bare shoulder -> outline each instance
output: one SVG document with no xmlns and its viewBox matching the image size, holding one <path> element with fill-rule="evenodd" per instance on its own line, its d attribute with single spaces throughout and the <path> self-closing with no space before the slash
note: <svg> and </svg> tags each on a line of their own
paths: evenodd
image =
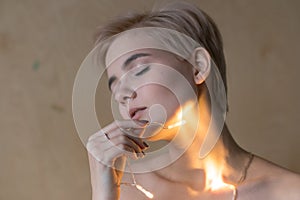
<svg viewBox="0 0 300 200">
<path fill-rule="evenodd" d="M 286 169 L 266 160 L 259 157 L 255 157 L 255 161 L 249 174 L 249 181 L 257 182 L 259 187 L 260 192 L 263 197 L 268 197 L 264 199 L 285 200 L 287 199 L 292 200 L 300 200 L 300 175 L 296 173 Z"/>
<path fill-rule="evenodd" d="M 296 173 L 289 171 L 285 169 L 280 169 L 278 174 L 276 175 L 275 173 L 273 180 L 270 184 L 270 189 L 277 198 L 280 199 L 299 200 L 300 198 L 300 175 Z"/>
</svg>

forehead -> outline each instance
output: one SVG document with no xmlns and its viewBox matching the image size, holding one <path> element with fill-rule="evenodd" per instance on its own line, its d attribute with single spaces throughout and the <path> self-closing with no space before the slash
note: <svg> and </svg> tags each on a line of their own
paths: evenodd
<svg viewBox="0 0 300 200">
<path fill-rule="evenodd" d="M 163 47 L 158 40 L 146 34 L 143 34 L 140 30 L 138 31 L 131 31 L 123 33 L 119 35 L 112 39 L 112 41 L 108 49 L 106 54 L 105 61 L 106 66 L 110 66 L 115 60 L 128 53 L 143 49 L 164 49 Z"/>
<path fill-rule="evenodd" d="M 142 28 L 137 28 L 128 30 L 120 33 L 108 39 L 104 49 L 105 53 L 104 64 L 107 67 L 118 58 L 126 53 L 141 49 L 157 49 L 167 51 L 186 59 L 189 59 L 192 54 L 193 50 L 197 47 L 202 46 L 188 36 L 182 33 L 172 30 L 164 28 L 152 27 L 144 27 Z"/>
</svg>

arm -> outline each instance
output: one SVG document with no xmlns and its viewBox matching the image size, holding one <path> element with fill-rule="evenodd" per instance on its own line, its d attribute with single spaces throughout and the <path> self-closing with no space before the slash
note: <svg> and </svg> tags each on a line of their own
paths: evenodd
<svg viewBox="0 0 300 200">
<path fill-rule="evenodd" d="M 126 157 L 136 159 L 143 156 L 142 151 L 146 147 L 142 140 L 137 138 L 134 138 L 124 134 L 120 129 L 121 126 L 124 129 L 129 128 L 133 128 L 137 131 L 143 132 L 143 126 L 135 123 L 131 121 L 123 121 L 121 122 L 115 122 L 109 125 L 103 129 L 91 136 L 88 141 L 87 146 L 89 161 L 91 178 L 92 192 L 93 200 L 120 200 L 120 186 L 123 174 L 124 169 L 126 164 Z"/>
<path fill-rule="evenodd" d="M 88 153 L 90 169 L 91 180 L 92 190 L 92 200 L 116 200 L 120 199 L 120 182 L 122 178 L 123 174 L 123 172 L 122 171 L 118 171 L 110 167 L 106 166 L 95 159 L 91 154 L 92 153 Z M 125 158 L 120 158 L 123 159 L 127 159 Z"/>
</svg>

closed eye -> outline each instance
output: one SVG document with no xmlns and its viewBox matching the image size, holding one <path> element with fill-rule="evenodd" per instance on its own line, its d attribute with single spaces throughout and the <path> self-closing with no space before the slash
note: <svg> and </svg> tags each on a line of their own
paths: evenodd
<svg viewBox="0 0 300 200">
<path fill-rule="evenodd" d="M 143 69 L 135 74 L 135 76 L 139 76 L 145 73 L 150 70 L 150 65 L 147 66 Z"/>
</svg>

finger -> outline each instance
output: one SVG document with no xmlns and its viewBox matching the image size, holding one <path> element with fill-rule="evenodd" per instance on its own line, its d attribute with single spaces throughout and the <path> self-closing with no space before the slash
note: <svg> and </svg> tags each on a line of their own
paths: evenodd
<svg viewBox="0 0 300 200">
<path fill-rule="evenodd" d="M 88 138 L 88 142 L 97 138 L 102 138 L 102 141 L 105 141 L 107 139 L 105 134 L 106 133 L 102 131 L 104 130 L 100 130 L 98 131 L 92 135 Z"/>
<path fill-rule="evenodd" d="M 132 140 L 125 135 L 121 135 L 118 137 L 116 137 L 112 140 L 107 140 L 107 142 L 98 143 L 99 138 L 97 138 L 88 142 L 87 147 L 88 152 L 95 157 L 95 159 L 103 164 L 110 166 L 112 162 L 116 159 L 112 156 L 117 155 L 118 157 L 122 153 L 134 159 L 140 158 L 144 157 L 144 154 L 141 148 Z M 110 154 L 105 153 L 110 151 Z M 115 153 L 111 152 L 115 151 Z"/>
<path fill-rule="evenodd" d="M 89 141 L 86 146 L 88 152 L 92 153 L 95 152 L 102 152 L 106 150 L 107 149 L 111 148 L 111 147 L 115 145 L 113 144 L 109 141 L 108 140 L 105 142 L 99 141 L 101 142 L 97 141 L 100 139 L 98 138 L 97 137 L 96 139 Z"/>
<path fill-rule="evenodd" d="M 144 129 L 139 129 L 134 131 L 136 132 L 133 134 L 132 133 L 127 131 L 125 133 L 124 131 L 119 129 L 118 131 L 118 129 L 109 133 L 108 134 L 109 139 L 114 139 L 112 138 L 118 137 L 125 134 L 128 138 L 135 142 L 141 149 L 145 149 L 149 147 L 141 138 L 137 137 L 137 135 L 142 135 L 144 131 Z"/>
<path fill-rule="evenodd" d="M 107 133 L 102 133 L 103 136 L 103 134 L 107 137 L 104 139 L 111 139 L 125 134 L 132 140 L 137 144 L 138 144 L 140 148 L 144 149 L 148 148 L 148 146 L 147 144 L 143 142 L 143 140 L 138 137 L 141 135 L 142 135 L 145 129 L 141 127 L 137 128 L 139 129 L 133 128 L 128 128 L 131 130 L 123 130 L 125 129 L 120 127 L 116 129 Z"/>
<path fill-rule="evenodd" d="M 121 144 L 124 144 L 130 147 L 135 150 L 136 153 L 141 154 L 142 154 L 142 148 L 134 141 L 128 137 L 124 135 L 121 136 L 112 138 L 113 139 L 109 140 L 117 146 Z"/>
<path fill-rule="evenodd" d="M 93 154 L 92 154 L 95 158 L 97 160 L 103 164 L 104 164 L 110 167 L 114 166 L 116 160 L 121 157 L 124 156 L 131 158 L 135 160 L 139 158 L 138 157 L 134 149 L 124 144 L 119 144 L 119 145 L 112 148 L 110 148 L 105 151 L 98 154 L 100 152 Z M 119 168 L 118 170 L 120 170 Z"/>
<path fill-rule="evenodd" d="M 115 130 L 118 129 L 124 130 L 125 134 L 129 128 L 131 131 L 142 130 L 148 123 L 148 121 L 142 120 L 123 120 L 121 121 L 117 120 L 102 129 L 89 137 L 88 141 L 91 140 L 96 139 L 94 138 L 106 136 L 109 140 L 110 136 L 110 133 Z M 137 132 L 139 133 L 134 133 L 137 135 L 141 132 Z M 115 136 L 114 134 L 113 136 Z"/>
<path fill-rule="evenodd" d="M 88 140 L 88 144 L 89 143 L 92 141 L 101 144 L 105 142 L 108 142 L 106 141 L 125 134 L 120 130 L 117 131 L 113 131 L 110 133 L 106 133 L 102 131 L 99 131 L 91 136 L 90 137 Z M 127 137 L 133 141 L 142 149 L 146 149 L 148 146 L 147 144 L 143 142 L 140 138 L 127 135 Z M 143 130 L 140 130 L 140 132 L 141 134 Z"/>
<path fill-rule="evenodd" d="M 125 129 L 123 130 L 131 128 L 132 129 L 143 129 L 148 123 L 148 121 L 140 120 L 117 120 L 102 129 L 105 132 L 111 132 L 113 130 L 120 128 Z"/>
<path fill-rule="evenodd" d="M 138 135 L 142 135 L 144 131 L 144 129 L 135 130 L 135 133 L 134 134 L 130 132 L 127 131 L 123 132 L 125 131 L 118 129 L 120 130 L 116 130 L 111 132 L 107 134 L 109 138 L 110 139 L 114 139 L 112 138 L 119 137 L 121 135 L 126 135 L 129 139 L 133 140 L 136 144 L 138 144 L 140 148 L 145 149 L 149 146 L 148 145 L 144 143 L 142 139 L 138 137 L 135 136 Z"/>
<path fill-rule="evenodd" d="M 127 137 L 133 141 L 143 150 L 144 150 L 146 149 L 150 146 L 140 138 L 136 137 L 128 136 Z"/>
<path fill-rule="evenodd" d="M 123 133 L 119 130 L 117 131 L 113 131 L 109 136 L 107 135 L 106 137 L 106 133 L 102 134 L 102 136 L 94 136 L 93 138 L 91 137 L 86 146 L 88 150 L 88 151 L 92 151 L 92 149 L 97 148 L 99 151 L 104 150 L 111 147 L 113 145 L 117 145 L 121 143 L 123 143 L 129 145 L 133 147 L 137 153 L 141 153 L 142 149 L 146 149 L 147 146 L 143 143 L 141 139 L 128 136 Z"/>
</svg>

